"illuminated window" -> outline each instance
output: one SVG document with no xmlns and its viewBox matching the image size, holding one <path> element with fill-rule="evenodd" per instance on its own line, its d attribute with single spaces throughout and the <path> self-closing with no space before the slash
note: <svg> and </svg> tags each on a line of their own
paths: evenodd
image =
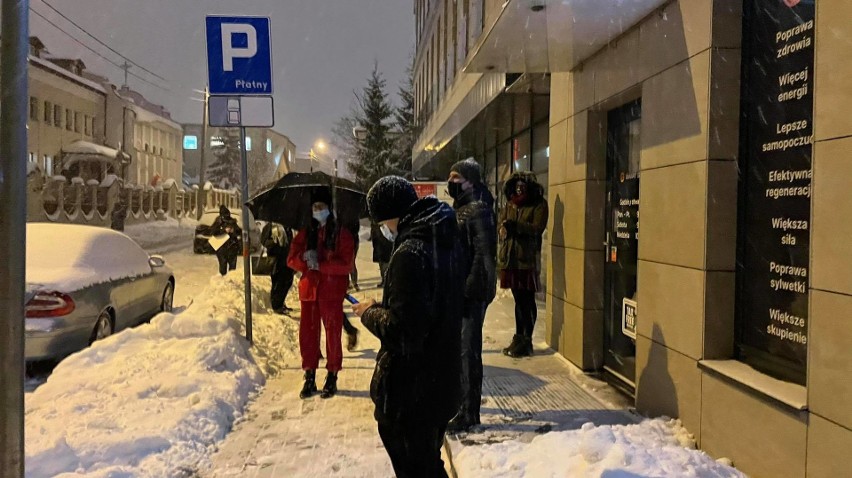
<svg viewBox="0 0 852 478">
<path fill-rule="evenodd" d="M 266 142 L 266 149 L 267 153 L 272 153 L 272 143 L 271 139 L 267 139 Z"/>
<path fill-rule="evenodd" d="M 213 147 L 219 147 L 224 146 L 224 142 L 222 138 L 220 137 L 212 137 L 210 141 L 210 146 Z"/>
<path fill-rule="evenodd" d="M 191 135 L 185 135 L 183 141 L 183 149 L 188 150 L 198 150 L 198 140 L 197 136 Z"/>
<path fill-rule="evenodd" d="M 247 136 L 246 139 L 246 151 L 251 151 L 252 149 L 252 138 Z"/>
</svg>

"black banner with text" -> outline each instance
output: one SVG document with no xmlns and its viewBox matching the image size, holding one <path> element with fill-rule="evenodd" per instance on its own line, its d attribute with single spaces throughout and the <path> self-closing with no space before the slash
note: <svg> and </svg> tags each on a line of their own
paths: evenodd
<svg viewBox="0 0 852 478">
<path fill-rule="evenodd" d="M 810 214 L 811 195 L 813 124 L 813 84 L 815 25 L 815 0 L 763 0 L 747 3 L 743 33 L 744 157 L 740 206 L 740 245 L 738 310 L 740 315 L 740 344 L 779 359 L 790 366 L 790 375 L 803 382 L 807 354 Z"/>
</svg>

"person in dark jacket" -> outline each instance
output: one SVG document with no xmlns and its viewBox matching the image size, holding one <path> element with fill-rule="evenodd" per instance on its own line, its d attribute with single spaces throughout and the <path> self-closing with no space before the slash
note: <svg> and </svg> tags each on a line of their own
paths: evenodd
<svg viewBox="0 0 852 478">
<path fill-rule="evenodd" d="M 380 224 L 384 235 L 394 242 L 394 250 L 388 268 L 382 304 L 369 301 L 353 306 L 363 323 L 381 342 L 370 391 L 380 436 L 398 477 L 446 477 L 440 451 L 447 423 L 457 413 L 460 393 L 460 342 L 464 276 L 464 254 L 459 238 L 456 216 L 451 207 L 432 196 L 418 200 L 414 187 L 402 177 L 389 176 L 378 181 L 368 193 L 368 207 L 373 220 Z"/>
<path fill-rule="evenodd" d="M 219 265 L 219 272 L 223 277 L 229 272 L 227 271 L 236 269 L 236 262 L 242 248 L 242 231 L 226 206 L 222 205 L 219 210 L 219 215 L 215 220 L 211 228 L 211 236 L 219 236 L 227 234 L 229 238 L 216 252 Z"/>
<path fill-rule="evenodd" d="M 375 223 L 371 223 L 371 240 L 373 248 L 373 262 L 379 264 L 380 274 L 380 281 L 377 287 L 383 288 L 388 264 L 389 263 L 393 247 L 393 243 L 384 237 L 382 233 L 379 225 Z"/>
<path fill-rule="evenodd" d="M 300 350 L 305 381 L 299 397 L 305 399 L 317 392 L 316 377 L 320 354 L 321 324 L 325 327 L 327 361 L 326 366 L 328 373 L 321 394 L 321 398 L 329 398 L 337 394 L 337 379 L 343 360 L 341 336 L 342 336 L 343 298 L 346 293 L 349 275 L 354 257 L 354 245 L 352 236 L 347 228 L 339 226 L 330 210 L 332 203 L 331 192 L 325 188 L 313 193 L 311 225 L 298 233 L 294 239 L 288 259 L 288 266 L 302 274 L 299 283 L 299 292 L 301 304 L 301 313 L 299 333 Z"/>
<path fill-rule="evenodd" d="M 292 230 L 285 228 L 278 224 L 267 223 L 262 230 L 260 240 L 269 257 L 274 257 L 275 261 L 271 277 L 271 306 L 274 312 L 283 315 L 290 311 L 286 304 L 286 297 L 293 284 L 294 278 L 294 271 L 286 265 L 293 236 Z"/>
<path fill-rule="evenodd" d="M 482 357 L 482 331 L 487 307 L 493 300 L 496 294 L 496 256 L 497 232 L 493 196 L 481 180 L 481 169 L 479 164 L 471 158 L 453 164 L 448 181 L 448 192 L 453 199 L 461 236 L 461 241 L 466 253 L 465 267 L 469 270 L 465 284 L 465 298 L 463 310 L 461 354 L 462 360 L 462 373 L 461 377 L 462 399 L 458 414 L 449 424 L 449 431 L 465 430 L 480 423 L 480 407 L 483 372 Z"/>
<path fill-rule="evenodd" d="M 543 194 L 543 187 L 537 182 L 534 174 L 529 172 L 517 172 L 504 184 L 504 193 L 509 200 L 500 213 L 498 234 L 501 241 L 497 258 L 501 288 L 511 289 L 515 302 L 516 332 L 510 345 L 503 350 L 504 354 L 514 357 L 530 356 L 533 352 L 532 337 L 537 315 L 536 294 L 540 289 L 540 270 L 542 238 L 548 219 L 548 205 Z"/>
</svg>

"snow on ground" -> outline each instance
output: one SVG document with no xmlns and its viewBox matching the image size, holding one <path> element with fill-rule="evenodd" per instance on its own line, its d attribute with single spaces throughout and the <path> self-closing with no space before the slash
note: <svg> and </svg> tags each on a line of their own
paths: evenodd
<svg viewBox="0 0 852 478">
<path fill-rule="evenodd" d="M 547 433 L 537 437 L 529 444 L 514 440 L 490 445 L 464 447 L 453 460 L 459 477 L 485 476 L 506 478 L 566 476 L 620 478 L 639 477 L 720 478 L 745 478 L 743 474 L 724 463 L 715 461 L 706 454 L 695 449 L 694 441 L 678 420 L 652 419 L 634 425 L 598 426 L 588 423 L 578 430 Z"/>
<path fill-rule="evenodd" d="M 161 249 L 166 246 L 171 245 L 178 244 L 182 245 L 186 244 L 191 251 L 192 241 L 197 224 L 196 220 L 185 218 L 178 220 L 169 217 L 165 220 L 140 223 L 126 226 L 124 233 L 131 237 L 142 247 L 150 252 L 151 249 Z"/>
<path fill-rule="evenodd" d="M 26 398 L 27 477 L 157 477 L 188 476 L 207 459 L 213 445 L 222 439 L 241 416 L 249 400 L 265 382 L 261 369 L 256 363 L 245 340 L 237 334 L 242 320 L 242 283 L 232 274 L 226 278 L 213 278 L 205 291 L 197 296 L 194 304 L 178 315 L 161 314 L 148 324 L 116 334 L 62 361 L 45 383 Z"/>
</svg>

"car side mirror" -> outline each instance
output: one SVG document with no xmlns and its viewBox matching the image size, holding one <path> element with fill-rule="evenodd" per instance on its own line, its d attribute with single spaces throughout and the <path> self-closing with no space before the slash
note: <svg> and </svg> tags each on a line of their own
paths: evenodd
<svg viewBox="0 0 852 478">
<path fill-rule="evenodd" d="M 161 256 L 157 255 L 153 255 L 149 257 L 149 265 L 153 268 L 159 268 L 164 267 L 166 263 L 165 259 Z"/>
</svg>

